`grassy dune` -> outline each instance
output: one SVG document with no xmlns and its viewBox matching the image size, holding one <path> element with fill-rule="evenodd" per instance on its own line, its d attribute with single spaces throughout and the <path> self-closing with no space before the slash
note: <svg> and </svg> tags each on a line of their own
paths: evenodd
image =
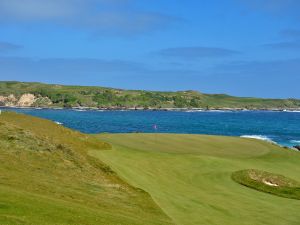
<svg viewBox="0 0 300 225">
<path fill-rule="evenodd" d="M 218 137 L 195 135 L 142 134 L 100 134 L 99 138 L 112 144 L 113 150 L 102 151 L 92 150 L 90 154 L 101 159 L 112 167 L 119 174 L 131 184 L 144 190 L 151 194 L 155 201 L 177 224 L 184 225 L 207 224 L 254 225 L 298 225 L 300 220 L 300 201 L 276 196 L 246 187 L 235 182 L 230 178 L 233 172 L 246 169 L 256 169 L 286 176 L 300 182 L 300 154 L 262 141 L 227 137 Z"/>
<path fill-rule="evenodd" d="M 125 225 L 144 224 L 173 224 L 169 217 L 162 211 L 147 193 L 140 189 L 132 187 L 122 180 L 106 165 L 99 160 L 89 156 L 86 152 L 95 150 L 100 151 L 111 148 L 111 146 L 93 137 L 70 130 L 49 121 L 13 113 L 1 113 L 0 118 L 0 225 L 64 225 L 68 224 L 93 225 L 99 224 L 112 225 L 121 224 Z"/>
</svg>

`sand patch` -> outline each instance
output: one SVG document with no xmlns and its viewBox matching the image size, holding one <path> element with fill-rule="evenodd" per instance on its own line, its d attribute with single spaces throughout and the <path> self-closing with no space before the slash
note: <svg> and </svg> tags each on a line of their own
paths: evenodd
<svg viewBox="0 0 300 225">
<path fill-rule="evenodd" d="M 263 180 L 263 183 L 269 186 L 276 187 L 280 186 L 279 185 L 275 183 L 265 180 Z"/>
</svg>

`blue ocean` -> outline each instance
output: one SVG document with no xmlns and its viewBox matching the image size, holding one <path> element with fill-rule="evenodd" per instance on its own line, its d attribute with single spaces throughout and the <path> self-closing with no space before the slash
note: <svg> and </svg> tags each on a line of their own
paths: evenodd
<svg viewBox="0 0 300 225">
<path fill-rule="evenodd" d="M 239 112 L 221 111 L 184 112 L 170 111 L 96 111 L 87 111 L 43 109 L 5 109 L 48 119 L 67 127 L 78 130 L 85 133 L 100 133 L 104 132 L 117 133 L 140 132 L 176 133 L 199 134 L 221 135 L 230 136 L 242 136 L 250 138 L 256 138 L 268 141 L 272 141 L 284 146 L 289 146 L 300 145 L 300 112 L 283 112 L 261 111 L 243 111 Z"/>
</svg>

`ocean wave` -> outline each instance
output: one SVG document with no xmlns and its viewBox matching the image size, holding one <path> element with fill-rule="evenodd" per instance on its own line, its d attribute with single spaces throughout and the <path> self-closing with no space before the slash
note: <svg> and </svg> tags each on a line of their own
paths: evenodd
<svg viewBox="0 0 300 225">
<path fill-rule="evenodd" d="M 229 113 L 234 111 L 228 110 L 208 110 L 205 112 L 218 112 L 222 113 L 229 112 Z"/>
<path fill-rule="evenodd" d="M 243 135 L 239 137 L 241 137 L 241 138 L 256 139 L 266 141 L 272 143 L 277 143 L 275 142 L 270 138 L 266 136 L 262 135 Z"/>
<path fill-rule="evenodd" d="M 300 140 L 291 140 L 290 142 L 292 143 L 299 144 L 300 144 Z"/>
<path fill-rule="evenodd" d="M 204 112 L 204 110 L 186 110 L 188 111 L 183 111 L 189 113 L 200 112 Z"/>
<path fill-rule="evenodd" d="M 54 122 L 59 125 L 63 125 L 63 123 L 56 121 Z"/>
<path fill-rule="evenodd" d="M 88 110 L 80 109 L 73 109 L 73 111 L 82 112 L 86 112 Z"/>
</svg>

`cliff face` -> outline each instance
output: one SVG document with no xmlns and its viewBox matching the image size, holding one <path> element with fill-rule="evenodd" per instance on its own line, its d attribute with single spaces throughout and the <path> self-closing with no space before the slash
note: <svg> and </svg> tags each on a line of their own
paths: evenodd
<svg viewBox="0 0 300 225">
<path fill-rule="evenodd" d="M 0 106 L 14 106 L 16 104 L 17 100 L 14 95 L 10 94 L 12 95 L 10 95 L 6 97 L 4 96 L 0 96 Z"/>
<path fill-rule="evenodd" d="M 52 104 L 51 100 L 47 97 L 38 97 L 32 94 L 28 93 L 22 95 L 19 97 L 14 96 L 16 95 L 11 94 L 7 96 L 0 96 L 0 106 L 6 106 L 10 107 L 14 106 L 21 107 L 43 106 L 48 106 Z"/>
<path fill-rule="evenodd" d="M 17 104 L 19 106 L 24 107 L 28 107 L 33 105 L 36 99 L 36 97 L 32 94 L 23 94 L 20 98 Z"/>
</svg>

